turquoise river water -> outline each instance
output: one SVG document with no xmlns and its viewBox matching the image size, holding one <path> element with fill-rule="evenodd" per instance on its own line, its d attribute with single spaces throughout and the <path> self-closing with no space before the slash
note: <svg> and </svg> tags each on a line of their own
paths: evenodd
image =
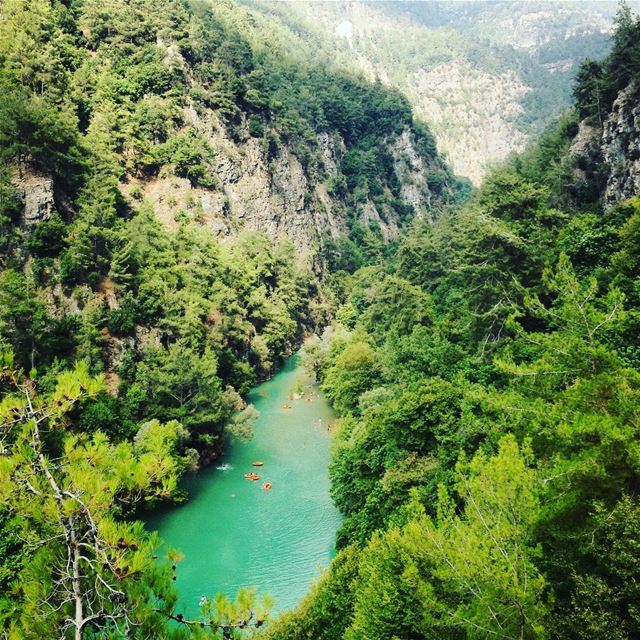
<svg viewBox="0 0 640 640">
<path fill-rule="evenodd" d="M 178 564 L 176 584 L 183 613 L 190 615 L 197 613 L 201 595 L 213 596 L 219 591 L 233 598 L 240 587 L 249 586 L 276 597 L 275 611 L 290 609 L 297 604 L 321 569 L 327 566 L 334 552 L 334 540 L 340 517 L 330 498 L 328 473 L 329 453 L 328 425 L 334 418 L 331 408 L 299 366 L 297 356 L 292 356 L 278 374 L 252 391 L 248 399 L 260 413 L 251 442 L 233 442 L 217 466 L 230 465 L 228 470 L 213 467 L 188 477 L 184 485 L 191 497 L 184 504 L 159 511 L 147 518 L 148 529 L 157 530 L 166 544 L 184 553 L 184 559 Z M 244 474 L 253 470 L 261 476 L 259 481 L 244 479 Z M 251 466 L 253 461 L 262 461 L 265 466 L 258 468 Z M 267 492 L 263 488 L 265 481 L 273 486 Z M 301 398 L 294 395 L 302 389 Z"/>
</svg>

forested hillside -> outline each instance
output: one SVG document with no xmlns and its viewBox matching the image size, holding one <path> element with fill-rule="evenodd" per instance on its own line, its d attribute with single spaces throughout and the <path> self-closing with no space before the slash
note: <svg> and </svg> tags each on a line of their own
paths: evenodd
<svg viewBox="0 0 640 640">
<path fill-rule="evenodd" d="M 525 153 L 492 172 L 472 200 L 428 226 L 417 221 L 389 262 L 342 276 L 344 298 L 332 330 L 306 348 L 306 359 L 342 417 L 336 430 L 331 471 L 333 498 L 346 516 L 338 537 L 339 555 L 298 610 L 282 617 L 267 634 L 270 639 L 508 638 L 627 639 L 638 638 L 638 533 L 640 346 L 639 250 L 640 206 L 637 183 L 638 128 L 626 119 L 636 112 L 640 64 L 640 19 L 623 6 L 618 14 L 612 52 L 602 63 L 583 63 L 575 89 L 576 108 Z"/>
<path fill-rule="evenodd" d="M 458 183 L 438 156 L 429 129 L 414 121 L 407 100 L 396 91 L 289 57 L 264 26 L 232 2 L 4 0 L 0 5 L 0 249 L 0 417 L 0 636 L 14 638 L 97 637 L 167 637 L 174 604 L 171 565 L 153 561 L 156 544 L 132 518 L 143 505 L 183 498 L 177 484 L 182 473 L 216 459 L 230 436 L 249 437 L 255 413 L 242 399 L 251 386 L 272 373 L 308 333 L 327 323 L 331 313 L 330 293 L 323 282 L 329 269 L 379 262 L 389 253 L 401 229 L 415 217 L 430 219 L 458 196 Z M 200 633 L 217 634 L 265 621 L 252 596 L 244 594 L 235 609 L 223 600 L 197 625 Z"/>
<path fill-rule="evenodd" d="M 0 52 L 3 100 L 0 127 L 2 146 L 2 260 L 0 340 L 14 349 L 18 365 L 54 375 L 67 363 L 86 358 L 93 373 L 105 372 L 110 392 L 128 399 L 125 407 L 105 397 L 103 414 L 91 416 L 91 427 L 130 434 L 141 417 L 179 418 L 203 431 L 204 441 L 214 438 L 236 400 L 220 400 L 228 384 L 243 393 L 297 343 L 303 333 L 325 322 L 327 311 L 317 277 L 328 266 L 380 260 L 404 223 L 418 214 L 431 218 L 454 193 L 455 182 L 438 158 L 428 129 L 414 123 L 406 100 L 396 92 L 317 67 L 299 65 L 262 46 L 266 31 L 242 29 L 245 14 L 231 4 L 189 6 L 176 0 L 128 2 L 28 3 L 17 0 L 4 3 Z M 185 387 L 172 401 L 169 389 L 177 376 Z M 197 383 L 198 379 L 219 379 L 219 389 Z M 182 368 L 192 372 L 192 381 L 183 378 Z"/>
<path fill-rule="evenodd" d="M 310 57 L 321 57 L 339 68 L 361 69 L 372 81 L 378 78 L 390 86 L 398 88 L 408 97 L 418 116 L 430 126 L 442 151 L 458 175 L 470 178 L 475 185 L 479 184 L 489 167 L 504 160 L 511 152 L 523 150 L 527 142 L 539 135 L 546 125 L 569 106 L 571 82 L 582 57 L 600 58 L 607 52 L 615 2 L 526 1 L 522 2 L 448 2 L 411 0 L 384 2 L 273 2 L 258 0 L 242 0 L 258 13 L 273 16 L 273 30 L 288 30 L 291 50 L 305 50 Z"/>
<path fill-rule="evenodd" d="M 573 107 L 530 148 L 490 174 L 474 194 L 444 164 L 428 127 L 413 118 L 410 102 L 396 87 L 354 74 L 339 46 L 332 50 L 323 32 L 291 17 L 289 4 L 196 0 L 2 0 L 0 6 L 0 636 L 8 640 L 262 638 L 273 640 L 506 639 L 633 640 L 639 637 L 640 335 L 640 19 L 622 4 L 608 57 L 578 66 Z M 181 553 L 164 547 L 139 521 L 142 510 L 185 499 L 181 476 L 218 458 L 230 438 L 249 438 L 257 412 L 243 399 L 312 333 L 304 357 L 340 417 L 334 428 L 330 472 L 333 500 L 344 515 L 335 559 L 298 608 L 272 621 L 273 600 L 247 587 L 233 600 L 207 593 L 194 619 L 181 614 L 175 585 Z M 416 17 L 440 33 L 439 51 L 453 43 L 503 74 L 503 54 L 513 43 L 500 29 L 477 24 L 470 3 L 453 40 L 447 4 Z M 541 65 L 558 60 L 537 40 L 528 54 Z M 480 32 L 496 46 L 477 50 L 467 42 Z M 510 5 L 495 3 L 491 19 L 499 25 Z M 531 112 L 529 134 L 541 125 L 543 108 Z M 466 77 L 444 72 L 458 90 Z"/>
</svg>

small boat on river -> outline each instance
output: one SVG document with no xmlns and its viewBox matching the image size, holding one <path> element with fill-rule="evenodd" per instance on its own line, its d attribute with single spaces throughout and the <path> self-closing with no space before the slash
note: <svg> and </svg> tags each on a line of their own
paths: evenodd
<svg viewBox="0 0 640 640">
<path fill-rule="evenodd" d="M 248 473 L 244 474 L 244 478 L 247 479 L 254 481 L 261 479 L 259 478 L 261 477 L 257 474 L 253 472 Z"/>
<path fill-rule="evenodd" d="M 257 467 L 261 467 L 265 464 L 261 461 L 254 461 L 253 463 L 252 461 L 252 466 Z"/>
</svg>

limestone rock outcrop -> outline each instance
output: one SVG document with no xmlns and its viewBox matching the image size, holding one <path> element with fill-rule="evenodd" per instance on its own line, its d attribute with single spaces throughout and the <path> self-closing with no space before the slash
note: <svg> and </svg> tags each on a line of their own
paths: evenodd
<svg viewBox="0 0 640 640">
<path fill-rule="evenodd" d="M 613 105 L 612 111 L 604 124 L 601 145 L 603 157 L 607 168 L 607 180 L 604 196 L 605 205 L 610 206 L 619 201 L 632 197 L 640 192 L 640 83 L 634 82 L 619 94 Z"/>
<path fill-rule="evenodd" d="M 55 210 L 54 183 L 52 176 L 41 173 L 27 164 L 14 170 L 11 181 L 15 189 L 17 199 L 22 204 L 21 221 L 25 226 L 32 226 L 38 223 L 49 219 Z"/>
<path fill-rule="evenodd" d="M 335 239 L 348 232 L 346 207 L 340 199 L 331 194 L 330 182 L 339 175 L 339 166 L 346 149 L 341 137 L 323 132 L 317 135 L 312 162 L 304 163 L 290 146 L 282 142 L 267 150 L 261 139 L 251 137 L 246 130 L 240 140 L 233 139 L 214 113 L 197 114 L 195 110 L 186 108 L 185 120 L 205 138 L 212 152 L 208 162 L 216 186 L 209 188 L 192 185 L 188 179 L 163 174 L 150 179 L 132 179 L 122 185 L 123 194 L 130 200 L 135 192 L 149 201 L 160 220 L 169 228 L 175 227 L 184 216 L 200 224 L 216 236 L 223 238 L 247 230 L 262 231 L 275 240 L 289 237 L 300 252 L 313 252 L 321 247 L 325 238 Z M 400 186 L 399 200 L 416 214 L 435 219 L 438 204 L 428 186 L 429 169 L 419 152 L 409 130 L 404 130 L 398 137 L 387 142 Z M 384 241 L 396 240 L 401 222 L 391 207 L 378 204 L 368 198 L 355 208 L 360 223 L 377 223 Z"/>
</svg>

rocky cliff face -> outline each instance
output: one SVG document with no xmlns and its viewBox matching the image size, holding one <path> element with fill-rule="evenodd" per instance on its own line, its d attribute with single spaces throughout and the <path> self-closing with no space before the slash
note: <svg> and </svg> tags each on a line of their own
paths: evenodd
<svg viewBox="0 0 640 640">
<path fill-rule="evenodd" d="M 425 217 L 433 221 L 435 217 L 432 199 L 433 195 L 429 189 L 427 176 L 428 170 L 423 159 L 417 151 L 409 131 L 405 130 L 401 136 L 397 138 L 391 146 L 391 150 L 394 161 L 394 170 L 401 184 L 400 197 L 405 204 L 412 206 L 416 214 L 421 217 Z"/>
<path fill-rule="evenodd" d="M 232 140 L 213 112 L 200 116 L 192 109 L 186 108 L 185 119 L 203 135 L 212 151 L 208 164 L 216 186 L 209 188 L 193 186 L 188 179 L 165 175 L 149 180 L 132 180 L 122 188 L 129 198 L 140 193 L 151 202 L 157 215 L 166 226 L 173 227 L 185 216 L 219 237 L 229 236 L 246 229 L 263 231 L 275 240 L 289 237 L 300 251 L 317 247 L 323 236 L 336 237 L 345 231 L 344 221 L 321 181 L 309 174 L 295 154 L 286 145 L 279 146 L 276 151 L 266 151 L 260 140 L 245 135 L 245 140 L 238 142 Z M 325 172 L 328 176 L 335 175 L 339 151 L 327 137 L 319 137 L 318 143 Z"/>
<path fill-rule="evenodd" d="M 610 208 L 619 202 L 637 195 L 640 191 L 640 84 L 634 83 L 621 92 L 614 103 L 611 112 L 604 121 L 602 127 L 582 122 L 572 142 L 570 152 L 570 161 L 573 168 L 574 186 L 578 192 L 590 185 L 596 188 L 605 208 Z"/>
<path fill-rule="evenodd" d="M 315 142 L 315 157 L 310 165 L 305 166 L 289 146 L 283 143 L 267 150 L 262 140 L 250 137 L 246 128 L 240 141 L 233 140 L 213 111 L 200 115 L 188 106 L 185 110 L 185 121 L 203 135 L 212 151 L 208 164 L 216 186 L 209 189 L 192 185 L 188 179 L 165 174 L 149 179 L 131 178 L 122 184 L 123 195 L 133 204 L 142 197 L 149 201 L 160 220 L 169 228 L 176 227 L 185 217 L 221 238 L 246 230 L 262 231 L 275 240 L 289 237 L 300 252 L 312 252 L 321 247 L 325 238 L 335 239 L 348 232 L 345 203 L 330 194 L 329 182 L 336 177 L 345 146 L 339 136 L 319 133 Z M 435 219 L 440 204 L 438 198 L 428 187 L 429 168 L 417 149 L 411 132 L 405 129 L 401 135 L 387 142 L 388 149 L 393 158 L 395 175 L 400 183 L 399 198 L 403 205 L 411 207 L 415 215 Z M 356 208 L 358 220 L 361 224 L 378 224 L 384 241 L 397 239 L 400 223 L 397 214 L 388 206 L 377 204 L 370 198 L 364 198 Z"/>
<path fill-rule="evenodd" d="M 15 168 L 11 177 L 11 182 L 15 190 L 15 197 L 22 206 L 21 221 L 26 227 L 30 227 L 40 222 L 50 218 L 55 209 L 54 190 L 54 182 L 52 177 L 34 169 L 27 164 L 19 168 Z"/>
<path fill-rule="evenodd" d="M 607 180 L 604 196 L 605 205 L 610 206 L 619 201 L 632 197 L 640 192 L 640 85 L 637 81 L 619 94 L 613 105 L 612 111 L 604 124 L 601 141 L 602 154 L 607 170 Z"/>
</svg>

